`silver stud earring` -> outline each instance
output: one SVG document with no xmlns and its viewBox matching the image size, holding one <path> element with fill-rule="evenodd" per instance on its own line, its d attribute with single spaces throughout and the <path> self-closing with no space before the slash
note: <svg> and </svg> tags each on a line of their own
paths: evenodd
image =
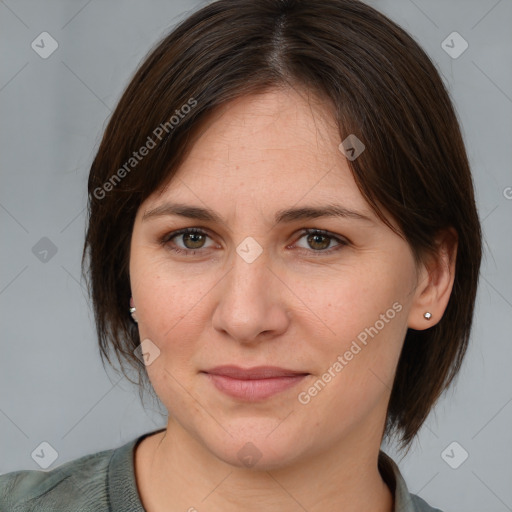
<svg viewBox="0 0 512 512">
<path fill-rule="evenodd" d="M 425 312 L 427 313 L 424 313 L 424 317 L 426 320 L 430 320 L 432 316 L 433 315 L 429 312 Z"/>
<path fill-rule="evenodd" d="M 135 316 L 136 308 L 131 306 L 129 310 L 133 320 L 137 323 L 138 323 L 138 322 Z"/>
<path fill-rule="evenodd" d="M 136 322 L 134 323 L 138 323 L 138 321 L 135 315 L 136 311 L 136 307 L 133 304 L 133 300 L 131 297 L 130 302 L 130 306 L 129 310 L 133 320 Z"/>
</svg>

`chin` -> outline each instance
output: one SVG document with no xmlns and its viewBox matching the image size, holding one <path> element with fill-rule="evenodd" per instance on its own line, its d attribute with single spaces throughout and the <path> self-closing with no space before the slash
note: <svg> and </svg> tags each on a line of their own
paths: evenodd
<svg viewBox="0 0 512 512">
<path fill-rule="evenodd" d="M 304 436 L 298 435 L 294 436 L 288 429 L 278 432 L 282 425 L 276 428 L 276 420 L 272 420 L 272 427 L 268 428 L 269 422 L 261 422 L 256 426 L 254 422 L 249 426 L 245 425 L 245 428 L 228 429 L 233 435 L 226 434 L 221 440 L 207 440 L 203 438 L 203 441 L 209 449 L 217 458 L 230 465 L 242 469 L 248 469 L 254 471 L 267 471 L 285 467 L 297 460 L 305 447 L 301 447 L 300 442 L 304 440 Z"/>
<path fill-rule="evenodd" d="M 218 458 L 229 465 L 239 469 L 244 469 L 255 472 L 270 471 L 284 468 L 292 464 L 298 457 L 296 453 L 283 452 L 277 453 L 273 451 L 267 446 L 262 447 L 250 442 L 246 442 L 239 450 L 234 450 L 231 446 L 229 452 L 223 451 L 215 453 Z"/>
</svg>

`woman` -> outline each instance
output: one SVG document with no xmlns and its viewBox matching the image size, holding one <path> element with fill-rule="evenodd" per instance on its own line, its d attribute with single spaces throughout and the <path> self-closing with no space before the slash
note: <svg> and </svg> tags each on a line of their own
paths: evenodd
<svg viewBox="0 0 512 512">
<path fill-rule="evenodd" d="M 169 412 L 167 427 L 132 440 L 120 448 L 88 455 L 47 472 L 21 471 L 0 477 L 1 510 L 224 511 L 243 510 L 436 511 L 418 496 L 410 494 L 395 462 L 380 449 L 383 438 L 396 438 L 406 451 L 438 398 L 459 371 L 470 333 L 481 255 L 481 235 L 467 157 L 453 107 L 435 67 L 410 36 L 384 16 L 357 0 L 219 0 L 200 9 L 174 29 L 150 54 L 129 84 L 107 127 L 89 176 L 89 222 L 82 261 L 90 284 L 101 353 L 110 363 L 112 355 L 138 369 L 140 389 L 149 383 Z"/>
</svg>

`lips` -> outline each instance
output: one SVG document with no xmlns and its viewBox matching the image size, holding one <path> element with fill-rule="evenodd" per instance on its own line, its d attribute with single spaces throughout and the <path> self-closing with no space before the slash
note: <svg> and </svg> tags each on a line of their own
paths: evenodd
<svg viewBox="0 0 512 512">
<path fill-rule="evenodd" d="M 307 375 L 307 372 L 302 372 L 271 366 L 262 366 L 245 369 L 234 365 L 226 365 L 222 366 L 218 366 L 205 372 L 212 375 L 219 375 L 242 380 L 251 380 L 284 377 L 295 377 L 299 375 Z"/>
<path fill-rule="evenodd" d="M 276 394 L 284 391 L 296 385 L 306 377 L 308 373 L 271 366 L 264 366 L 249 368 L 243 368 L 232 365 L 227 365 L 215 367 L 203 372 L 214 385 L 216 389 L 232 397 L 246 401 L 259 401 L 264 400 Z"/>
</svg>

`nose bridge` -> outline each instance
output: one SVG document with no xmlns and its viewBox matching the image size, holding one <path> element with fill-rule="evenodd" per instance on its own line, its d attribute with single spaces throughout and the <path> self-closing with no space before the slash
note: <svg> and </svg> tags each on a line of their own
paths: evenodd
<svg viewBox="0 0 512 512">
<path fill-rule="evenodd" d="M 245 301 L 254 301 L 253 306 L 258 307 L 259 302 L 265 300 L 265 289 L 272 286 L 270 282 L 272 274 L 267 267 L 269 263 L 267 253 L 260 245 L 256 246 L 254 241 L 246 239 L 237 246 L 236 252 L 232 260 L 232 267 L 227 276 L 227 282 L 226 299 L 229 295 L 235 302 L 234 307 L 238 304 L 242 305 Z"/>
<path fill-rule="evenodd" d="M 270 263 L 268 255 L 260 245 L 260 249 L 250 240 L 244 240 L 237 248 L 237 252 L 233 255 L 232 266 L 223 280 L 223 284 L 220 289 L 217 307 L 213 319 L 214 327 L 219 330 L 227 332 L 235 339 L 247 342 L 255 340 L 261 332 L 268 331 L 280 332 L 285 328 L 287 320 L 286 313 L 280 301 L 280 294 L 275 292 L 276 278 L 268 267 Z"/>
</svg>

